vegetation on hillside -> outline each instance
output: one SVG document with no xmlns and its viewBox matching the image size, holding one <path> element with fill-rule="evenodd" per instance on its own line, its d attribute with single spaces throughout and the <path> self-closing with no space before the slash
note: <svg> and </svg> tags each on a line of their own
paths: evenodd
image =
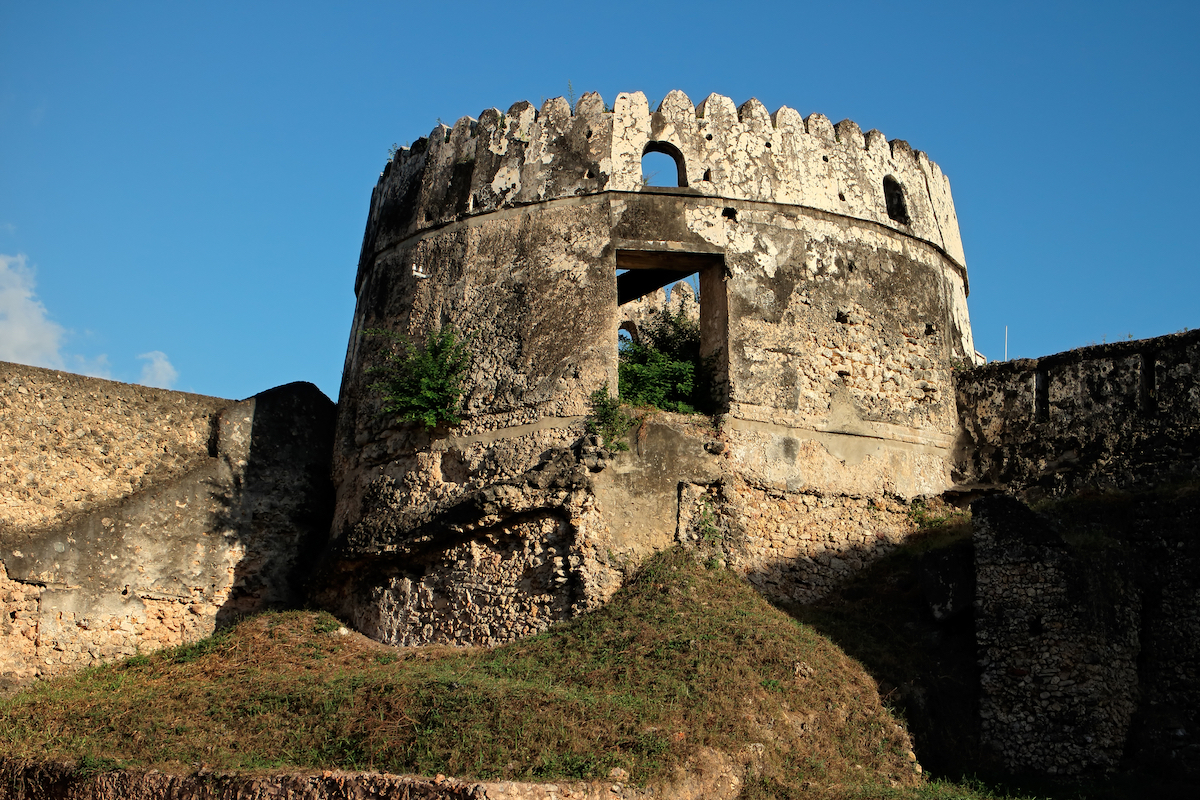
<svg viewBox="0 0 1200 800">
<path fill-rule="evenodd" d="M 747 786 L 745 797 L 854 796 L 885 796 L 920 783 L 904 730 L 880 702 L 871 678 L 827 640 L 766 603 L 744 581 L 728 571 L 706 568 L 685 552 L 670 551 L 653 558 L 609 605 L 547 633 L 495 649 L 391 649 L 347 633 L 327 614 L 293 612 L 258 616 L 194 645 L 135 658 L 43 683 L 0 704 L 0 745 L 10 757 L 73 759 L 91 765 L 191 771 L 197 763 L 216 769 L 344 768 L 487 779 L 605 778 L 617 767 L 638 783 L 662 783 L 704 746 L 759 763 Z"/>
</svg>

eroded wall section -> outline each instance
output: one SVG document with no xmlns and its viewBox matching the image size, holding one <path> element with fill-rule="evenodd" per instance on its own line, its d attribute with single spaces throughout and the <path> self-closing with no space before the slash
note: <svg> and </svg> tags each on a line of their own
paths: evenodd
<svg viewBox="0 0 1200 800">
<path fill-rule="evenodd" d="M 0 476 L 5 479 L 0 551 L 0 680 L 16 682 L 200 638 L 240 614 L 298 602 L 303 572 L 328 525 L 332 498 L 327 466 L 334 405 L 310 384 L 290 384 L 239 402 L 130 385 L 7 363 L 0 370 Z"/>
<path fill-rule="evenodd" d="M 957 388 L 963 431 L 956 467 L 958 482 L 1000 485 L 1028 496 L 1061 495 L 1085 488 L 1122 488 L 1196 476 L 1200 470 L 1200 330 L 1154 338 L 1086 347 L 1042 358 L 997 362 L 959 374 Z"/>
</svg>

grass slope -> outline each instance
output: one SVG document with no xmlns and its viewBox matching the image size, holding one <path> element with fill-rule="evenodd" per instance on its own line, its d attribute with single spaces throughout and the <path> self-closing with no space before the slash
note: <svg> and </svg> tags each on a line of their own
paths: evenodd
<svg viewBox="0 0 1200 800">
<path fill-rule="evenodd" d="M 296 612 L 258 616 L 196 644 L 37 684 L 26 692 L 0 701 L 0 746 L 11 759 L 70 759 L 91 770 L 118 766 L 188 772 L 201 765 L 220 770 L 360 769 L 484 779 L 605 778 L 614 767 L 626 770 L 634 783 L 662 784 L 704 746 L 740 757 L 761 752 L 742 797 L 983 797 L 974 790 L 946 784 L 922 785 L 904 729 L 881 703 L 873 679 L 829 640 L 766 603 L 743 581 L 729 571 L 707 569 L 686 553 L 671 550 L 656 557 L 605 607 L 545 634 L 492 650 L 435 648 L 395 650 L 341 631 L 330 615 Z"/>
</svg>

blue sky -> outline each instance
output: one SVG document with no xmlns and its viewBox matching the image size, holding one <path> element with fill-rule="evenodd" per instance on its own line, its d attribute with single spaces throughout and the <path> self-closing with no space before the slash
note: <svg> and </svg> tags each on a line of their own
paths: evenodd
<svg viewBox="0 0 1200 800">
<path fill-rule="evenodd" d="M 968 261 L 971 315 L 978 348 L 991 359 L 1002 358 L 1007 324 L 1010 357 L 1042 355 L 1081 345 L 1200 327 L 1200 259 L 1191 240 L 1200 208 L 1200 147 L 1193 141 L 1200 115 L 1200 6 L 1195 2 L 948 3 L 841 2 L 529 3 L 29 3 L 0 0 L 0 357 L 226 397 L 242 397 L 291 380 L 310 380 L 336 399 L 354 301 L 353 280 L 370 194 L 391 144 L 423 137 L 436 123 L 515 103 L 594 89 L 610 101 L 621 91 L 644 91 L 653 103 L 677 87 L 697 102 L 712 92 L 857 122 L 926 151 L 950 176 Z"/>
</svg>

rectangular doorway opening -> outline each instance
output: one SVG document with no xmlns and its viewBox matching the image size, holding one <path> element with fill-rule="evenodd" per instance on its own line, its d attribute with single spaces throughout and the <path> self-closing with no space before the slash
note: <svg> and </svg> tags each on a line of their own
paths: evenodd
<svg viewBox="0 0 1200 800">
<path fill-rule="evenodd" d="M 728 303 L 725 281 L 725 263 L 722 254 L 670 251 L 616 250 L 618 329 L 614 337 L 618 352 L 620 398 L 635 405 L 650 405 L 670 411 L 716 414 L 728 408 Z"/>
</svg>

